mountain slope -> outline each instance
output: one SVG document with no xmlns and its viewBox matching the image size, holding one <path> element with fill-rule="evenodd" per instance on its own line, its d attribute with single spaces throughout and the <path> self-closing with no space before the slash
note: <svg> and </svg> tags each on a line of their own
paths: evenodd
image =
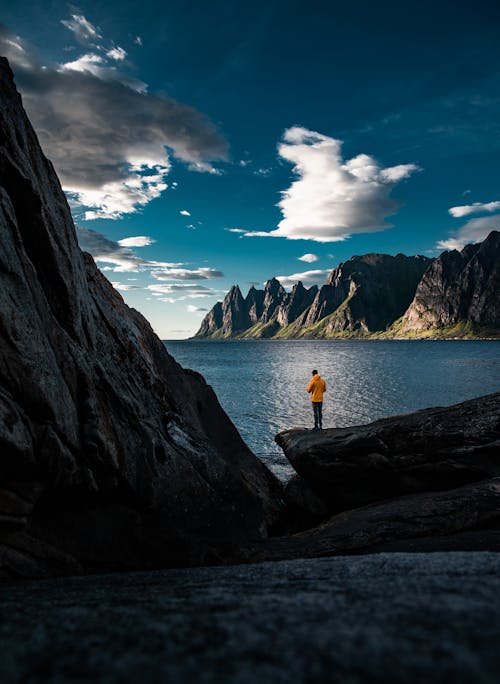
<svg viewBox="0 0 500 684">
<path fill-rule="evenodd" d="M 396 333 L 402 335 L 421 334 L 427 332 L 445 333 L 455 327 L 455 333 L 459 335 L 461 329 L 465 332 L 500 332 L 500 233 L 493 230 L 482 243 L 468 245 L 461 251 L 444 252 L 432 264 L 423 277 L 419 284 L 412 302 L 403 317 L 393 328 Z"/>
</svg>

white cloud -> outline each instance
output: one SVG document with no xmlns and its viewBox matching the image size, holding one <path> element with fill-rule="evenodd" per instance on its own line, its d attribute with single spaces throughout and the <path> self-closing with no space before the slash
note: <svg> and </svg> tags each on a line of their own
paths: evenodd
<svg viewBox="0 0 500 684">
<path fill-rule="evenodd" d="M 286 276 L 276 276 L 277 280 L 284 286 L 282 287 L 289 289 L 300 280 L 305 287 L 317 284 L 323 284 L 327 276 L 330 272 L 330 270 L 326 270 L 314 270 L 293 274 Z"/>
<path fill-rule="evenodd" d="M 172 268 L 157 270 L 151 273 L 155 279 L 162 281 L 204 280 L 221 278 L 225 275 L 220 271 L 212 268 L 205 267 L 195 269 L 177 268 Z"/>
<path fill-rule="evenodd" d="M 306 239 L 324 243 L 343 240 L 355 233 L 363 233 L 380 231 L 390 227 L 385 218 L 397 212 L 402 203 L 391 198 L 390 194 L 395 184 L 408 177 L 418 169 L 417 164 L 407 164 L 384 168 L 372 157 L 363 153 L 345 162 L 341 153 L 342 141 L 299 127 L 294 127 L 286 130 L 278 150 L 280 157 L 293 164 L 293 171 L 297 178 L 288 189 L 282 192 L 282 199 L 278 204 L 284 216 L 277 229 L 270 232 L 247 232 L 247 236 L 260 236 L 281 237 L 289 239 Z"/>
<path fill-rule="evenodd" d="M 115 282 L 111 281 L 111 283 L 115 289 L 123 291 L 128 291 L 132 290 L 141 289 L 137 286 L 131 285 L 118 282 Z"/>
<path fill-rule="evenodd" d="M 180 295 L 177 299 L 200 298 L 212 296 L 216 292 L 212 289 L 202 285 L 178 283 L 174 284 L 169 284 L 164 283 L 160 284 L 147 285 L 147 289 L 154 293 L 158 293 L 164 295 Z"/>
<path fill-rule="evenodd" d="M 224 230 L 231 233 L 240 234 L 246 234 L 247 232 L 246 230 L 238 228 L 224 228 Z"/>
<path fill-rule="evenodd" d="M 183 209 L 182 211 L 181 209 L 179 213 L 184 216 L 191 216 L 191 213 L 187 210 Z"/>
<path fill-rule="evenodd" d="M 458 218 L 477 213 L 491 213 L 500 210 L 500 201 L 491 201 L 493 202 L 483 203 L 477 202 L 470 205 L 464 205 L 451 207 L 448 211 L 452 216 Z"/>
<path fill-rule="evenodd" d="M 312 263 L 318 261 L 319 258 L 318 255 L 311 253 L 307 253 L 297 259 L 308 263 Z"/>
<path fill-rule="evenodd" d="M 80 246 L 82 250 L 89 252 L 98 263 L 110 264 L 113 266 L 107 266 L 101 267 L 101 270 L 112 270 L 116 272 L 136 272 L 146 269 L 153 271 L 179 267 L 184 265 L 181 263 L 173 263 L 150 261 L 144 259 L 136 255 L 129 246 L 121 244 L 109 239 L 97 231 L 77 226 L 77 235 Z"/>
<path fill-rule="evenodd" d="M 192 313 L 201 312 L 205 312 L 208 310 L 205 308 L 199 307 L 192 305 L 188 305 L 187 307 L 187 311 Z"/>
<path fill-rule="evenodd" d="M 140 46 L 144 45 L 143 44 L 143 41 L 141 37 L 140 36 L 136 36 L 134 40 L 134 43 Z"/>
<path fill-rule="evenodd" d="M 126 51 L 122 48 L 118 46 L 116 46 L 106 52 L 106 54 L 109 58 L 114 60 L 117 61 L 124 61 L 127 55 Z"/>
<path fill-rule="evenodd" d="M 92 46 L 86 52 L 65 63 L 41 63 L 35 50 L 26 42 L 0 25 L 0 52 L 9 58 L 26 108 L 44 149 L 53 162 L 64 189 L 84 219 L 109 218 L 114 219 L 137 211 L 156 198 L 167 188 L 166 177 L 171 168 L 170 155 L 182 160 L 193 170 L 213 172 L 212 161 L 227 158 L 227 144 L 210 121 L 198 111 L 168 97 L 147 93 L 147 85 L 126 73 L 124 60 L 117 60 L 118 53 L 108 54 L 117 47 L 106 48 L 100 31 L 82 15 L 74 13 L 65 23 L 80 43 Z"/>
<path fill-rule="evenodd" d="M 493 216 L 489 216 L 471 219 L 463 226 L 456 231 L 450 238 L 438 242 L 436 246 L 438 249 L 455 250 L 461 250 L 467 244 L 480 242 L 486 238 L 491 231 L 495 230 L 500 231 L 500 214 Z"/>
<path fill-rule="evenodd" d="M 72 14 L 70 20 L 61 20 L 61 23 L 73 33 L 78 41 L 82 43 L 94 42 L 100 40 L 102 37 L 100 30 L 96 27 L 81 14 Z"/>
<path fill-rule="evenodd" d="M 148 236 L 135 236 L 131 237 L 125 238 L 118 240 L 118 244 L 123 247 L 138 247 L 149 246 L 155 242 L 155 240 Z"/>
</svg>

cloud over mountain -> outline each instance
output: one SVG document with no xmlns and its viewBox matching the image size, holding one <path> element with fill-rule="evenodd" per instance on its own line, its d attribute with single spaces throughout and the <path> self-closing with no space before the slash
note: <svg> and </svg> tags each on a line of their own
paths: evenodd
<svg viewBox="0 0 500 684">
<path fill-rule="evenodd" d="M 314 270 L 288 275 L 276 276 L 276 279 L 287 289 L 291 288 L 295 284 L 300 281 L 306 287 L 308 287 L 317 284 L 322 284 L 326 277 L 331 271 L 327 269 L 325 270 Z"/>
<path fill-rule="evenodd" d="M 366 154 L 361 154 L 349 160 L 342 159 L 342 141 L 299 127 L 292 127 L 285 131 L 282 142 L 278 147 L 279 156 L 293 165 L 293 172 L 297 178 L 290 187 L 282 192 L 282 198 L 278 204 L 283 216 L 276 230 L 269 232 L 250 232 L 246 235 L 278 237 L 293 239 L 306 239 L 324 243 L 344 240 L 352 234 L 380 231 L 390 227 L 385 218 L 396 213 L 402 202 L 389 197 L 395 185 L 408 177 L 419 168 L 413 163 L 384 168 L 372 157 Z"/>
</svg>

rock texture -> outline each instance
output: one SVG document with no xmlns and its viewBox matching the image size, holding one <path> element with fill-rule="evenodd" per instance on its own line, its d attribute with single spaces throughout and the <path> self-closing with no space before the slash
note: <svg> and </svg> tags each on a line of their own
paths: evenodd
<svg viewBox="0 0 500 684">
<path fill-rule="evenodd" d="M 353 554 L 361 552 L 365 553 L 389 543 L 404 542 L 400 549 L 405 551 L 412 540 L 415 544 L 415 550 L 419 550 L 418 541 L 421 537 L 426 540 L 433 537 L 449 537 L 470 530 L 479 530 L 479 535 L 484 533 L 484 528 L 493 528 L 493 536 L 489 536 L 486 541 L 488 550 L 500 551 L 500 477 L 441 492 L 424 492 L 400 497 L 340 513 L 319 526 L 294 534 L 257 543 L 247 550 L 245 557 L 248 562 Z M 436 543 L 434 550 L 444 547 Z"/>
<path fill-rule="evenodd" d="M 297 429 L 290 430 L 277 434 L 276 439 L 295 470 L 328 504 L 331 511 L 340 511 L 408 493 L 449 489 L 488 478 L 500 476 L 500 392 L 445 408 L 432 408 L 409 414 L 382 419 L 363 426 L 318 431 Z"/>
<path fill-rule="evenodd" d="M 68 205 L 50 161 L 45 158 L 24 112 L 6 60 L 0 64 L 0 574 L 36 575 L 79 571 L 83 569 L 168 566 L 224 560 L 225 549 L 247 539 L 265 536 L 281 510 L 281 487 L 260 461 L 249 451 L 200 374 L 180 368 L 140 314 L 128 307 L 95 265 L 91 257 L 79 250 Z M 236 314 L 241 301 L 236 290 L 230 300 Z"/>
<path fill-rule="evenodd" d="M 210 684 L 285 684 L 312 684 L 340 682 L 348 684 L 472 684 L 497 684 L 500 667 L 500 603 L 498 599 L 499 553 L 469 553 L 387 554 L 287 561 L 232 567 L 208 567 L 71 578 L 0 586 L 2 657 L 0 661 L 1 684 L 63 682 L 67 684 L 127 684 L 160 682 Z"/>
<path fill-rule="evenodd" d="M 461 252 L 455 251 L 445 252 L 433 262 L 418 285 L 413 301 L 396 329 L 401 335 L 431 330 L 438 331 L 462 324 L 468 324 L 473 328 L 485 329 L 492 333 L 500 332 L 500 232 L 494 230 L 482 243 L 467 245 Z"/>
<path fill-rule="evenodd" d="M 249 315 L 246 329 L 241 328 L 243 320 L 239 318 L 236 332 L 227 335 L 228 326 L 224 326 L 219 315 L 220 307 L 219 303 L 207 314 L 196 336 L 201 337 L 277 337 L 281 338 L 310 337 L 324 337 L 385 331 L 394 321 L 402 316 L 411 302 L 421 277 L 432 260 L 422 256 L 408 257 L 401 254 L 394 256 L 377 254 L 353 257 L 332 271 L 327 283 L 318 290 L 316 286 L 306 289 L 298 282 L 288 294 L 275 278 L 267 282 L 262 298 L 262 313 L 257 317 L 254 302 L 258 291 L 252 288 L 247 297 L 247 312 L 252 311 L 255 315 Z M 227 309 L 226 298 L 222 306 L 223 311 Z"/>
</svg>

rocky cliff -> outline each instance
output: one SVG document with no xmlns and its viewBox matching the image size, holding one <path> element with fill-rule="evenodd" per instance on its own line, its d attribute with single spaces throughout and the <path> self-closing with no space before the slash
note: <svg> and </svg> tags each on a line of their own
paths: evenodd
<svg viewBox="0 0 500 684">
<path fill-rule="evenodd" d="M 466 246 L 462 251 L 445 252 L 435 260 L 420 256 L 372 254 L 353 257 L 333 270 L 325 285 L 307 290 L 299 282 L 289 294 L 285 292 L 276 279 L 269 280 L 264 292 L 252 289 L 246 298 L 265 302 L 260 316 L 238 317 L 238 327 L 228 334 L 221 312 L 227 304 L 217 303 L 203 321 L 195 337 L 224 337 L 326 338 L 366 336 L 391 338 L 408 337 L 449 337 L 500 336 L 500 233 L 494 231 L 481 243 Z"/>
<path fill-rule="evenodd" d="M 349 334 L 363 334 L 386 330 L 394 321 L 403 315 L 412 300 L 421 277 L 432 260 L 422 256 L 408 257 L 401 254 L 394 256 L 377 254 L 353 257 L 332 271 L 326 284 L 319 289 L 315 286 L 307 289 L 299 282 L 288 294 L 275 278 L 267 282 L 264 292 L 252 288 L 247 297 L 253 302 L 259 292 L 263 305 L 260 317 L 247 316 L 247 328 L 237 328 L 238 332 L 229 335 L 222 322 L 219 302 L 207 315 L 195 337 L 277 337 L 284 338 L 307 337 L 325 337 Z M 227 309 L 226 298 L 221 311 Z M 240 325 L 245 321 L 239 319 Z"/>
<path fill-rule="evenodd" d="M 455 327 L 455 333 L 459 333 L 461 329 L 483 331 L 487 334 L 500 334 L 500 233 L 494 230 L 482 243 L 467 245 L 461 252 L 455 251 L 445 252 L 433 262 L 420 281 L 412 302 L 402 319 L 394 327 L 395 331 L 403 335 L 419 334 L 431 331 L 446 333 Z"/>
<path fill-rule="evenodd" d="M 52 166 L 44 156 L 23 109 L 5 58 L 0 65 L 0 575 L 35 575 L 107 568 L 138 568 L 221 561 L 227 548 L 235 548 L 242 540 L 265 536 L 280 510 L 281 487 L 261 462 L 247 448 L 200 374 L 180 368 L 139 312 L 129 308 L 95 265 L 91 257 L 79 250 L 69 207 Z M 243 299 L 234 291 L 227 306 L 236 318 Z M 229 323 L 216 312 L 213 317 L 223 326 Z"/>
</svg>

